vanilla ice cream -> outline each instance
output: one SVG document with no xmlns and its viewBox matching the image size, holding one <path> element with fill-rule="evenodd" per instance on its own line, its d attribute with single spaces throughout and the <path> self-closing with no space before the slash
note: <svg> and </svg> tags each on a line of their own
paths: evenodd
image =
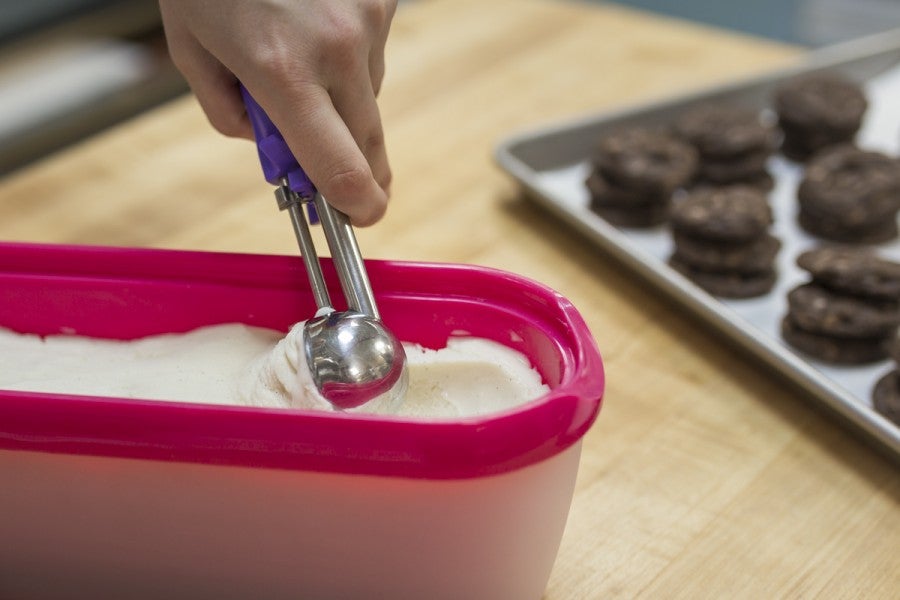
<svg viewBox="0 0 900 600">
<path fill-rule="evenodd" d="M 190 332 L 158 335 L 131 341 L 117 341 L 69 335 L 41 336 L 17 333 L 0 328 L 0 389 L 38 392 L 286 408 L 333 410 L 314 388 L 302 352 L 302 324 L 296 325 L 286 336 L 281 332 L 238 324 L 226 324 L 201 328 Z M 417 417 L 459 417 L 496 412 L 541 396 L 549 390 L 523 355 L 496 342 L 480 338 L 451 338 L 445 348 L 434 350 L 404 342 L 409 368 L 409 390 L 403 403 L 391 413 Z M 354 410 L 373 413 L 389 413 L 389 407 L 381 405 L 377 399 Z"/>
</svg>

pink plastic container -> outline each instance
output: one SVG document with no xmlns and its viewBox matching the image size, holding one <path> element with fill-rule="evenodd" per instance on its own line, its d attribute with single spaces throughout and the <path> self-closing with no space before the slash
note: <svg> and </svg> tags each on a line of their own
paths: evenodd
<svg viewBox="0 0 900 600">
<path fill-rule="evenodd" d="M 542 595 L 559 545 L 571 501 L 582 439 L 599 411 L 604 384 L 603 366 L 595 344 L 577 310 L 552 290 L 518 276 L 478 267 L 369 261 L 368 268 L 384 320 L 402 339 L 440 348 L 455 333 L 493 338 L 528 355 L 552 392 L 518 408 L 486 417 L 438 421 L 0 391 L 0 598 L 294 598 L 537 599 Z M 239 322 L 284 330 L 312 313 L 314 304 L 299 258 L 291 257 L 113 248 L 0 244 L 0 326 L 34 334 L 68 333 L 120 339 L 187 330 L 214 323 Z M 324 264 L 330 287 L 338 285 L 330 263 Z"/>
</svg>

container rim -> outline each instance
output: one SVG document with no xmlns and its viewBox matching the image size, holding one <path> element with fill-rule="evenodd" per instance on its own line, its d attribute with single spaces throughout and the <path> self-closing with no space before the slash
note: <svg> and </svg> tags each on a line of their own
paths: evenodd
<svg viewBox="0 0 900 600">
<path fill-rule="evenodd" d="M 600 412 L 605 382 L 603 364 L 597 345 L 581 315 L 567 299 L 548 287 L 527 278 L 492 268 L 461 264 L 367 260 L 370 276 L 380 284 L 382 303 L 398 297 L 422 297 L 446 294 L 451 290 L 474 302 L 515 303 L 521 318 L 539 320 L 563 351 L 561 377 L 546 395 L 516 407 L 489 415 L 453 419 L 427 420 L 354 413 L 336 413 L 5 391 L 0 389 L 0 449 L 237 466 L 429 479 L 453 479 L 487 476 L 515 470 L 547 459 L 574 444 L 586 433 Z M 251 286 L 296 286 L 305 279 L 299 257 L 202 251 L 0 242 L 0 277 L 22 275 L 73 280 L 108 278 L 194 282 Z M 334 277 L 333 266 L 324 258 L 326 277 Z"/>
</svg>

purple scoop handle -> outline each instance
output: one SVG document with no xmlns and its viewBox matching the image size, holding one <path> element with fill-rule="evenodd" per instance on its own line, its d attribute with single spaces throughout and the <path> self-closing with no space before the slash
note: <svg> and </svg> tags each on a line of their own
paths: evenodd
<svg viewBox="0 0 900 600">
<path fill-rule="evenodd" d="M 240 88 L 249 119 L 253 129 L 259 156 L 265 179 L 274 185 L 280 185 L 282 179 L 286 178 L 290 189 L 307 199 L 314 197 L 316 193 L 316 189 L 292 153 L 280 132 L 267 115 L 242 84 Z"/>
</svg>

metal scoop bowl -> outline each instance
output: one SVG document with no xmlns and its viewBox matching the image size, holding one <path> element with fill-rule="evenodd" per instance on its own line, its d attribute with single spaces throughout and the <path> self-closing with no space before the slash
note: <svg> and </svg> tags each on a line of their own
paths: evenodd
<svg viewBox="0 0 900 600">
<path fill-rule="evenodd" d="M 277 128 L 246 90 L 242 87 L 244 102 L 254 131 L 260 160 L 266 180 L 276 185 L 275 193 L 279 208 L 289 213 L 318 309 L 317 314 L 304 325 L 304 352 L 311 376 L 319 393 L 337 409 L 351 409 L 376 400 L 382 406 L 394 407 L 403 400 L 408 386 L 405 352 L 398 338 L 382 323 L 353 230 L 346 215 L 331 206 L 312 184 L 294 157 Z M 334 311 L 309 228 L 316 219 L 320 220 L 348 307 L 347 311 Z"/>
<path fill-rule="evenodd" d="M 354 311 L 335 311 L 306 321 L 304 332 L 304 347 L 308 365 L 314 382 L 321 395 L 337 408 L 344 409 L 353 408 L 376 400 L 393 408 L 403 399 L 408 382 L 405 366 L 405 354 L 399 340 L 376 319 Z"/>
</svg>

